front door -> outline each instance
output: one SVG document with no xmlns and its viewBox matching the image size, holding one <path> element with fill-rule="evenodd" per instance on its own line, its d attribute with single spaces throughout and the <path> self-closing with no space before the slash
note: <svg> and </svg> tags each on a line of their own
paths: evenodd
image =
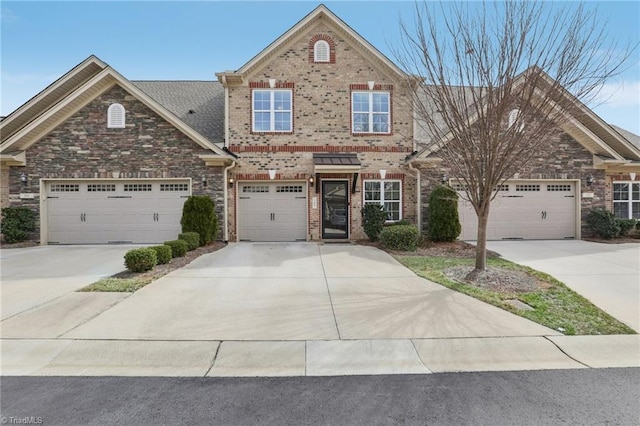
<svg viewBox="0 0 640 426">
<path fill-rule="evenodd" d="M 347 239 L 349 226 L 349 207 L 348 181 L 342 181 L 322 180 L 322 239 Z"/>
</svg>

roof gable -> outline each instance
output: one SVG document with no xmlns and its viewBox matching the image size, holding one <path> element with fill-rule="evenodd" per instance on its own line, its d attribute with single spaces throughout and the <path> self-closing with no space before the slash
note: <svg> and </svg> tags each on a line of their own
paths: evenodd
<svg viewBox="0 0 640 426">
<path fill-rule="evenodd" d="M 244 76 L 252 74 L 258 68 L 274 57 L 291 41 L 300 36 L 311 27 L 321 21 L 334 28 L 349 38 L 360 50 L 376 60 L 380 65 L 384 67 L 397 78 L 406 78 L 407 74 L 394 63 L 325 6 L 321 4 L 301 20 L 265 48 L 236 71 L 229 71 L 216 74 L 224 83 L 237 84 L 242 84 Z"/>
<path fill-rule="evenodd" d="M 613 158 L 620 161 L 629 160 L 640 161 L 640 149 L 621 134 L 609 125 L 590 109 L 567 91 L 559 87 L 555 94 L 555 100 L 548 98 L 544 100 L 545 108 L 553 108 L 566 118 L 559 126 L 577 141 L 586 149 L 593 154 Z M 452 134 L 448 134 L 439 142 L 434 141 L 429 145 L 416 154 L 416 158 L 424 158 L 437 151 L 437 147 L 440 143 L 444 143 L 451 138 Z M 571 111 L 562 110 L 557 98 L 562 98 L 562 103 L 568 102 L 575 106 Z M 556 86 L 550 76 L 536 68 L 535 71 L 540 72 L 548 85 Z M 525 71 L 517 77 L 523 82 L 527 80 L 524 77 Z M 472 117 L 470 123 L 471 125 L 478 117 Z M 416 128 L 425 128 L 417 122 Z M 417 116 L 416 121 L 421 120 Z"/>
<path fill-rule="evenodd" d="M 15 118 L 11 122 L 8 118 L 0 122 L 0 131 L 2 135 L 2 144 L 0 148 L 1 153 L 24 150 L 35 143 L 58 125 L 98 96 L 117 84 L 124 88 L 128 92 L 199 145 L 222 157 L 229 158 L 228 154 L 193 129 L 166 108 L 109 66 L 92 55 L 80 65 L 100 62 L 103 67 L 89 78 L 84 80 L 81 84 L 72 85 L 69 81 L 75 81 L 75 74 L 84 71 L 85 67 L 77 66 L 64 76 L 13 113 L 10 117 L 15 114 Z M 13 123 L 23 124 L 10 133 L 5 133 L 5 126 L 9 127 Z"/>
</svg>

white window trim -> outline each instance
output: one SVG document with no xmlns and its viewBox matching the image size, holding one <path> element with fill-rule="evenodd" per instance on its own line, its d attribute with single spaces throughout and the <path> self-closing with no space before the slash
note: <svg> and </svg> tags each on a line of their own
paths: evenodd
<svg viewBox="0 0 640 426">
<path fill-rule="evenodd" d="M 612 205 L 619 204 L 628 204 L 628 215 L 627 219 L 633 219 L 633 204 L 640 203 L 640 200 L 632 200 L 633 194 L 633 185 L 640 185 L 640 182 L 636 181 L 614 181 L 612 187 Z M 614 200 L 615 193 L 614 186 L 616 184 L 629 184 L 628 193 L 629 198 L 626 200 Z M 613 208 L 614 213 L 616 208 Z"/>
<path fill-rule="evenodd" d="M 126 122 L 126 110 L 120 103 L 114 103 L 109 106 L 107 113 L 107 128 L 125 128 Z M 122 121 L 114 120 L 114 114 L 117 109 L 121 113 L 122 117 Z"/>
<path fill-rule="evenodd" d="M 402 201 L 403 197 L 403 190 L 402 181 L 397 179 L 387 179 L 383 180 L 377 179 L 370 179 L 366 180 L 363 180 L 362 187 L 362 196 L 363 208 L 366 204 L 370 204 L 375 202 L 375 200 L 366 200 L 366 193 L 365 189 L 368 182 L 376 182 L 380 184 L 380 193 L 381 199 L 379 203 L 382 207 L 386 201 L 384 197 L 384 183 L 389 182 L 398 182 L 399 186 L 399 200 L 389 200 L 388 202 L 399 202 L 399 218 L 396 220 L 400 222 L 403 218 L 403 205 Z M 397 222 L 395 220 L 385 220 L 385 223 L 390 223 Z"/>
<path fill-rule="evenodd" d="M 253 89 L 251 98 L 252 116 L 251 118 L 252 122 L 252 132 L 257 133 L 262 133 L 266 132 L 273 133 L 291 133 L 293 130 L 293 89 Z M 270 92 L 270 110 L 255 110 L 255 94 L 259 92 Z M 287 92 L 290 96 L 290 109 L 286 110 L 275 110 L 275 92 Z M 255 129 L 255 116 L 256 112 L 270 112 L 270 130 Z M 289 118 L 290 128 L 286 130 L 275 130 L 275 112 L 288 112 L 290 116 Z"/>
<path fill-rule="evenodd" d="M 353 134 L 391 134 L 391 112 L 392 108 L 391 101 L 391 93 L 387 91 L 376 91 L 357 90 L 351 92 L 351 126 Z M 377 132 L 373 130 L 374 126 L 374 122 L 373 118 L 374 114 L 384 114 L 382 113 L 374 113 L 373 108 L 373 94 L 386 94 L 388 97 L 389 111 L 386 113 L 387 117 L 387 132 Z M 369 117 L 369 129 L 357 131 L 355 128 L 354 118 L 356 113 L 354 110 L 354 96 L 357 94 L 369 94 L 369 109 L 368 113 Z M 358 111 L 357 114 L 364 114 L 364 111 Z"/>
<path fill-rule="evenodd" d="M 325 63 L 330 62 L 330 47 L 329 43 L 325 40 L 319 40 L 315 42 L 313 47 L 314 51 L 314 62 Z M 318 48 L 321 44 L 326 50 L 326 57 L 320 57 L 318 54 L 319 49 Z"/>
</svg>

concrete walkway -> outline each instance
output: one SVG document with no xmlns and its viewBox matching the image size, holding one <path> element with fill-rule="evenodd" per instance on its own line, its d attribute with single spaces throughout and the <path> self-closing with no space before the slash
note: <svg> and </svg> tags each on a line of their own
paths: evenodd
<svg viewBox="0 0 640 426">
<path fill-rule="evenodd" d="M 386 253 L 367 246 L 300 244 L 232 244 L 217 252 L 202 257 L 133 294 L 69 293 L 2 321 L 1 375 L 237 376 L 271 376 L 377 374 L 421 374 L 437 372 L 640 366 L 640 336 L 591 336 L 569 337 L 415 276 Z"/>
<path fill-rule="evenodd" d="M 493 241 L 488 243 L 488 249 L 496 252 L 506 259 L 552 275 L 605 311 L 635 330 L 640 332 L 640 243 L 620 244 L 597 243 L 578 240 L 561 241 Z"/>
</svg>

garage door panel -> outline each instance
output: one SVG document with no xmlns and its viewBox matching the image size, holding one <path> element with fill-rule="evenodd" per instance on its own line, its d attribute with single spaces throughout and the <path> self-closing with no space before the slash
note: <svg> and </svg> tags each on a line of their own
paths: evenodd
<svg viewBox="0 0 640 426">
<path fill-rule="evenodd" d="M 47 185 L 47 217 L 48 239 L 50 243 L 70 244 L 123 242 L 142 243 L 160 243 L 169 239 L 175 239 L 181 230 L 180 221 L 183 205 L 190 192 L 188 181 L 140 181 L 74 181 L 52 182 Z M 172 190 L 161 191 L 164 187 Z"/>
<path fill-rule="evenodd" d="M 537 181 L 520 181 L 516 183 L 510 182 L 504 187 L 509 189 L 500 192 L 492 202 L 487 230 L 487 238 L 491 240 L 510 239 L 562 239 L 575 237 L 576 211 L 575 184 L 571 182 Z M 461 199 L 459 203 L 459 214 L 462 227 L 461 239 L 473 240 L 477 239 L 477 217 L 470 203 Z"/>
<path fill-rule="evenodd" d="M 306 240 L 307 224 L 307 206 L 306 183 L 292 182 L 294 183 L 244 183 L 239 186 L 238 213 L 238 234 L 240 240 L 251 241 L 285 241 Z"/>
</svg>

